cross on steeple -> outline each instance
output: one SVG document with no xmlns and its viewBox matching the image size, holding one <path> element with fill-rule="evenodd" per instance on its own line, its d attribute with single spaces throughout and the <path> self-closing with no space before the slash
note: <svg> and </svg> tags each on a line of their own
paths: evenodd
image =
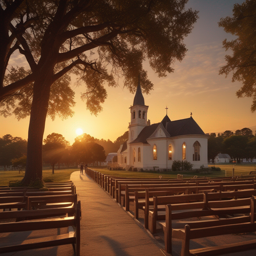
<svg viewBox="0 0 256 256">
<path fill-rule="evenodd" d="M 168 115 L 168 110 L 167 105 L 165 109 L 166 109 L 166 115 Z"/>
</svg>

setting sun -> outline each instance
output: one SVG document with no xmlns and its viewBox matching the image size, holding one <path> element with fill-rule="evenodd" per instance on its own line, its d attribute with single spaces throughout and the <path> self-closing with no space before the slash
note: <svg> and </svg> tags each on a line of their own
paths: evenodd
<svg viewBox="0 0 256 256">
<path fill-rule="evenodd" d="M 83 130 L 81 128 L 77 128 L 76 131 L 77 136 L 78 135 L 82 135 L 83 134 Z"/>
</svg>

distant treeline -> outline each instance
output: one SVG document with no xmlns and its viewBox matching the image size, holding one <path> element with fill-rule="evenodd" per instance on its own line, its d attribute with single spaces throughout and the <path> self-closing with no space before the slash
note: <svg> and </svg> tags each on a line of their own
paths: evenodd
<svg viewBox="0 0 256 256">
<path fill-rule="evenodd" d="M 216 136 L 216 133 L 211 133 L 208 142 L 208 159 L 209 161 L 214 159 L 218 153 L 224 153 L 229 154 L 232 159 L 236 160 L 237 163 L 240 163 L 241 159 L 251 159 L 256 158 L 256 134 L 252 132 L 252 130 L 248 128 L 244 128 L 234 132 L 227 130 L 223 133 L 218 133 Z"/>
<path fill-rule="evenodd" d="M 125 142 L 128 138 L 128 132 L 125 132 L 122 136 L 118 137 L 113 143 L 111 140 L 96 139 L 88 134 L 84 134 L 77 137 L 72 145 L 69 144 L 61 134 L 55 133 L 49 134 L 43 143 L 43 159 L 44 163 L 51 165 L 54 173 L 54 165 L 59 164 L 64 165 L 68 167 L 80 164 L 81 162 L 89 164 L 96 162 L 100 162 L 104 161 L 108 153 L 117 151 L 121 144 Z M 19 137 L 14 137 L 9 134 L 7 134 L 0 138 L 0 166 L 4 166 L 5 169 L 8 166 L 15 166 L 21 168 L 25 168 L 26 163 L 27 141 Z"/>
</svg>

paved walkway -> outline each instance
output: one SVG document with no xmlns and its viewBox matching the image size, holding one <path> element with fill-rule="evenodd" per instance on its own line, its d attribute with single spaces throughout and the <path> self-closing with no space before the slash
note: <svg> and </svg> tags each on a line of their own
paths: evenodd
<svg viewBox="0 0 256 256">
<path fill-rule="evenodd" d="M 165 255 L 162 249 L 140 224 L 139 224 L 129 215 L 97 184 L 86 175 L 80 175 L 80 172 L 75 172 L 71 174 L 71 179 L 76 186 L 77 190 L 78 198 L 81 202 L 82 213 L 81 230 L 81 256 L 85 255 L 94 256 L 104 255 L 109 256 L 137 256 L 144 255 L 161 256 Z"/>
</svg>

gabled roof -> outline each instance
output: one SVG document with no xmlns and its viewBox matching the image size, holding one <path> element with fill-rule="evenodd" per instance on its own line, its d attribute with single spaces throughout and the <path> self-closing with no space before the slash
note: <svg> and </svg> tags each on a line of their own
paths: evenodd
<svg viewBox="0 0 256 256">
<path fill-rule="evenodd" d="M 161 122 L 162 123 L 164 127 L 166 127 L 166 123 L 171 122 L 171 121 L 167 115 L 166 115 Z"/>
<path fill-rule="evenodd" d="M 224 154 L 220 153 L 215 157 L 222 158 L 226 158 L 231 159 L 231 158 L 228 154 Z"/>
<path fill-rule="evenodd" d="M 205 134 L 201 128 L 199 126 L 194 120 L 191 116 L 190 118 L 173 121 L 167 123 L 166 128 L 171 137 L 176 136 L 183 135 L 198 134 L 205 135 Z"/>
<path fill-rule="evenodd" d="M 155 123 L 157 124 L 153 124 L 149 126 L 144 127 L 143 129 L 135 140 L 130 143 L 141 143 L 148 144 L 147 142 L 147 138 L 150 137 L 151 134 L 155 131 L 159 124 L 160 123 Z"/>
<path fill-rule="evenodd" d="M 122 145 L 121 153 L 127 149 L 127 141 L 125 141 Z"/>
<path fill-rule="evenodd" d="M 155 130 L 148 138 L 148 139 L 153 138 L 169 137 L 170 137 L 169 133 L 167 131 L 162 123 L 163 122 L 159 123 Z M 157 135 L 159 130 L 162 130 L 163 134 L 162 135 L 164 136 L 161 136 Z"/>
<path fill-rule="evenodd" d="M 144 98 L 142 94 L 140 85 L 140 81 L 139 80 L 136 93 L 134 98 L 133 105 L 133 106 L 138 105 L 143 105 L 143 106 L 145 105 L 144 100 Z"/>
<path fill-rule="evenodd" d="M 152 125 L 144 127 L 143 129 L 135 140 L 130 143 L 139 143 L 148 144 L 147 139 L 156 131 L 159 126 L 160 125 L 164 131 L 166 128 L 165 135 L 169 137 L 173 137 L 183 135 L 206 135 L 203 131 L 199 126 L 194 120 L 192 117 L 185 119 L 178 120 L 174 121 L 171 121 L 168 116 L 165 116 L 161 123 L 152 124 Z M 166 123 L 165 128 L 163 124 L 163 123 Z M 170 120 L 169 122 L 167 121 Z"/>
<path fill-rule="evenodd" d="M 106 158 L 105 161 L 108 162 L 112 161 L 115 156 L 117 156 L 117 153 L 109 153 Z"/>
</svg>

